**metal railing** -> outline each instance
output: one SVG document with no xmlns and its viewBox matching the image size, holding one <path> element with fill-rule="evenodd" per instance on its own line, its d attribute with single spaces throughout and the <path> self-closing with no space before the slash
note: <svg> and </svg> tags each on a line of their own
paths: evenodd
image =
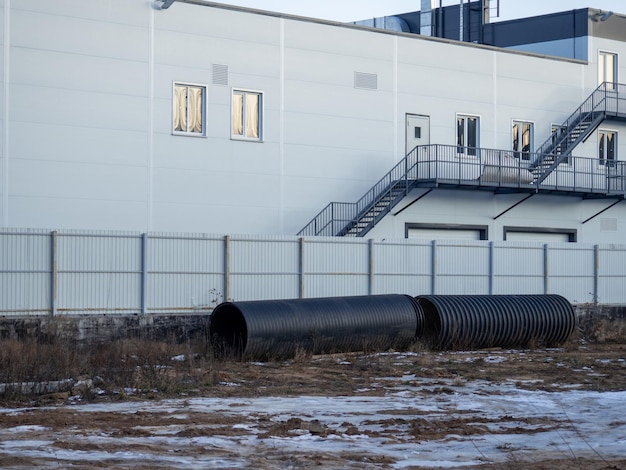
<svg viewBox="0 0 626 470">
<path fill-rule="evenodd" d="M 607 117 L 617 117 L 626 118 L 626 85 L 609 82 L 604 82 L 595 89 L 590 95 L 544 143 L 536 150 L 536 156 L 541 157 L 549 156 L 553 158 L 549 162 L 548 168 L 544 168 L 544 173 L 548 173 L 554 165 L 559 164 L 566 156 L 570 155 L 572 150 Z M 537 167 L 545 165 L 545 159 L 532 160 L 531 167 Z"/>
<path fill-rule="evenodd" d="M 554 154 L 525 153 L 496 149 L 473 148 L 445 145 L 417 146 L 397 164 L 360 199 L 356 203 L 332 202 L 297 234 L 307 236 L 336 236 L 345 233 L 387 196 L 386 208 L 376 214 L 378 220 L 415 187 L 447 187 L 497 189 L 507 188 L 513 190 L 532 192 L 559 192 L 564 194 L 581 195 L 593 194 L 606 197 L 626 197 L 626 162 L 605 160 L 601 161 L 596 158 L 570 157 L 554 166 L 550 174 L 539 180 L 531 164 L 538 159 L 557 158 Z M 388 197 L 399 185 L 403 190 L 395 193 L 393 198 Z"/>
<path fill-rule="evenodd" d="M 411 151 L 384 176 L 362 197 L 356 203 L 332 202 L 316 215 L 312 221 L 300 231 L 297 235 L 330 236 L 335 236 L 342 232 L 346 227 L 357 222 L 360 216 L 364 215 L 379 200 L 389 192 L 398 181 L 404 180 L 408 186 L 404 193 L 408 193 L 409 180 L 414 180 L 417 173 L 415 169 L 418 162 L 418 147 Z"/>
</svg>

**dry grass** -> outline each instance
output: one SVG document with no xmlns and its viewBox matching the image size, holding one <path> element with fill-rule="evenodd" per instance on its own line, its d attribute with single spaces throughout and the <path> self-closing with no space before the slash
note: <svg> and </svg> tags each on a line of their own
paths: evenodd
<svg viewBox="0 0 626 470">
<path fill-rule="evenodd" d="M 232 389 L 222 391 L 219 383 L 240 382 L 239 393 L 256 393 L 261 390 L 278 394 L 306 390 L 310 393 L 322 390 L 348 393 L 360 381 L 364 387 L 373 373 L 384 376 L 394 368 L 380 359 L 373 360 L 369 353 L 376 352 L 375 348 L 364 345 L 364 353 L 313 356 L 302 348 L 298 348 L 294 357 L 286 361 L 282 358 L 270 358 L 262 374 L 258 374 L 255 367 L 232 356 L 215 358 L 205 336 L 201 334 L 181 342 L 180 337 L 160 338 L 120 338 L 107 341 L 85 343 L 76 341 L 69 335 L 67 325 L 58 325 L 58 329 L 48 328 L 46 334 L 35 334 L 19 340 L 7 339 L 0 341 L 0 398 L 7 402 L 33 399 L 28 395 L 45 393 L 23 388 L 23 384 L 59 381 L 88 381 L 90 386 L 68 391 L 87 398 L 95 392 L 118 396 L 128 391 L 171 396 L 183 393 L 233 393 Z M 626 384 L 616 379 L 614 372 L 615 361 L 605 364 L 599 361 L 623 354 L 626 337 L 623 319 L 599 318 L 593 325 L 587 324 L 572 336 L 559 352 L 541 352 L 526 355 L 524 360 L 533 358 L 532 368 L 523 363 L 483 364 L 480 354 L 468 365 L 458 364 L 458 356 L 431 352 L 424 342 L 415 342 L 408 350 L 418 354 L 414 365 L 424 376 L 472 379 L 509 378 L 516 369 L 524 372 L 520 377 L 540 376 L 566 382 L 573 369 L 592 368 L 601 375 L 583 380 L 584 387 L 599 389 L 618 389 Z M 344 366 L 337 368 L 336 359 L 343 356 L 349 357 L 350 371 Z M 543 362 L 546 355 L 551 357 L 550 362 Z M 568 366 L 555 368 L 557 362 Z"/>
<path fill-rule="evenodd" d="M 207 371 L 211 369 L 212 360 L 205 355 L 205 344 L 187 342 L 180 344 L 175 341 L 160 341 L 141 339 L 122 339 L 100 344 L 80 344 L 66 338 L 47 339 L 43 342 L 39 337 L 20 340 L 4 340 L 0 349 L 0 384 L 12 384 L 4 387 L 2 395 L 4 399 L 14 400 L 22 398 L 22 384 L 74 380 L 88 380 L 106 392 L 131 390 L 157 392 L 165 394 L 175 394 L 187 388 L 198 387 Z M 92 387 L 87 392 L 94 393 Z"/>
</svg>

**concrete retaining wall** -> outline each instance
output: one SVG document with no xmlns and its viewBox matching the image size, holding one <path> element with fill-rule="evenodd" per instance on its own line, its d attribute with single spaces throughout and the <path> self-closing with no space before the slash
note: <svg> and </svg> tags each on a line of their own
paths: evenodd
<svg viewBox="0 0 626 470">
<path fill-rule="evenodd" d="M 32 338 L 38 338 L 44 340 L 52 340 L 58 337 L 87 343 L 92 342 L 98 343 L 120 339 L 150 339 L 160 341 L 174 341 L 179 343 L 187 341 L 206 338 L 206 332 L 208 316 L 204 315 L 130 315 L 128 316 L 63 316 L 54 318 L 46 317 L 26 317 L 20 318 L 8 317 L 0 318 L 0 340 L 8 339 L 21 340 Z"/>
<path fill-rule="evenodd" d="M 20 340 L 34 338 L 45 340 L 52 340 L 59 337 L 87 343 L 92 342 L 96 343 L 122 339 L 131 339 L 135 338 L 180 342 L 205 339 L 209 315 L 171 315 L 90 316 L 60 316 L 53 319 L 46 316 L 17 318 L 13 317 L 0 317 L 0 340 Z M 574 305 L 579 322 L 579 336 L 589 342 L 626 342 L 626 306 L 583 304 Z"/>
</svg>

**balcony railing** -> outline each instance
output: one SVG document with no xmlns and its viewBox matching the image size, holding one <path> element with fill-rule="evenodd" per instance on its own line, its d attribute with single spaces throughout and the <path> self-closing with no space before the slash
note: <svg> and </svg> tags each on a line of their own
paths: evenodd
<svg viewBox="0 0 626 470">
<path fill-rule="evenodd" d="M 538 181 L 536 171 L 531 168 L 531 163 L 538 158 L 555 158 L 555 156 L 526 152 L 441 145 L 417 146 L 358 201 L 354 203 L 332 202 L 298 233 L 302 235 L 333 236 L 344 234 L 366 216 L 370 216 L 375 205 L 380 211 L 381 201 L 389 201 L 385 212 L 378 215 L 383 217 L 404 195 L 396 190 L 401 187 L 405 195 L 415 187 L 447 187 L 484 189 L 498 191 L 558 193 L 574 195 L 624 198 L 626 194 L 626 161 L 600 160 L 596 158 L 570 157 L 554 167 L 550 174 Z"/>
<path fill-rule="evenodd" d="M 413 151 L 418 153 L 415 173 L 408 178 L 415 178 L 418 182 L 431 181 L 438 185 L 447 184 L 462 186 L 472 186 L 502 188 L 516 188 L 541 192 L 552 192 L 556 191 L 568 193 L 596 194 L 606 196 L 624 196 L 626 188 L 626 162 L 583 157 L 569 157 L 553 169 L 551 173 L 539 183 L 530 163 L 538 158 L 551 158 L 551 155 L 540 155 L 536 153 L 477 148 L 463 148 L 455 146 L 432 145 L 419 147 Z"/>
</svg>

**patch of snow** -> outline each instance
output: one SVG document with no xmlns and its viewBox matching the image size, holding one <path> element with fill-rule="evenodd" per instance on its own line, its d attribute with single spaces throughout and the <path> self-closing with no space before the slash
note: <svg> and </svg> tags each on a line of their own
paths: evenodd
<svg viewBox="0 0 626 470">
<path fill-rule="evenodd" d="M 114 462 L 118 465 L 143 466 L 250 468 L 252 459 L 263 453 L 333 455 L 339 459 L 344 454 L 391 458 L 391 468 L 428 467 L 454 468 L 485 463 L 484 456 L 494 463 L 506 463 L 511 457 L 532 459 L 539 453 L 546 458 L 603 456 L 609 458 L 626 456 L 626 421 L 623 416 L 623 404 L 626 400 L 626 391 L 602 392 L 569 389 L 563 385 L 558 392 L 517 389 L 513 380 L 498 384 L 482 381 L 468 381 L 461 384 L 450 379 L 433 381 L 408 374 L 385 389 L 385 396 L 291 397 L 216 398 L 201 397 L 155 401 L 139 401 L 73 404 L 72 413 L 162 413 L 171 418 L 171 423 L 150 430 L 152 435 L 116 437 L 112 434 L 77 435 L 75 429 L 55 429 L 54 439 L 31 439 L 34 432 L 47 433 L 42 426 L 22 426 L 0 429 L 0 456 L 49 459 L 71 466 L 72 462 Z M 213 417 L 218 413 L 238 419 L 232 428 L 248 432 L 243 434 L 187 437 L 177 435 L 184 417 L 194 415 L 200 424 L 202 414 Z M 487 428 L 487 432 L 465 436 L 455 433 L 425 440 L 411 433 L 411 423 L 417 419 L 436 423 L 455 419 Z M 284 435 L 261 436 L 266 422 L 279 423 L 292 419 L 315 420 L 331 433 L 325 436 L 297 429 Z M 92 451 L 72 450 L 71 442 L 98 444 Z M 15 415 L 32 412 L 33 408 L 0 410 Z M 56 440 L 71 444 L 65 448 L 55 446 Z M 36 410 L 57 410 L 56 405 Z M 349 427 L 355 427 L 356 433 L 345 433 Z"/>
</svg>

